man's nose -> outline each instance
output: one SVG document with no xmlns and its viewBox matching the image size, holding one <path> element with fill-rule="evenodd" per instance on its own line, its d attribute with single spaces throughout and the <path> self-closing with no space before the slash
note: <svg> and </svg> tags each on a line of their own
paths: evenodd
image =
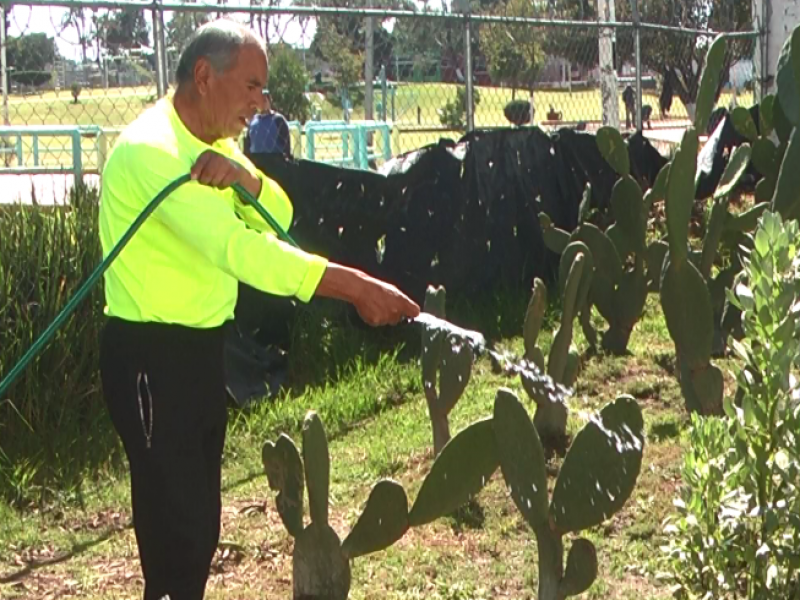
<svg viewBox="0 0 800 600">
<path fill-rule="evenodd" d="M 266 104 L 266 99 L 260 92 L 254 95 L 251 104 L 254 110 L 258 112 L 262 112 L 265 108 Z"/>
</svg>

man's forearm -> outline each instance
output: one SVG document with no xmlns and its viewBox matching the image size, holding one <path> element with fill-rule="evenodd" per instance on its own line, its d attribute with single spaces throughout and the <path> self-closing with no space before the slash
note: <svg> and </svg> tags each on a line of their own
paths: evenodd
<svg viewBox="0 0 800 600">
<path fill-rule="evenodd" d="M 352 303 L 362 294 L 367 277 L 365 274 L 357 270 L 334 263 L 328 263 L 326 270 L 316 290 L 316 295 L 331 298 L 337 299 Z"/>
<path fill-rule="evenodd" d="M 258 199 L 261 193 L 262 183 L 261 179 L 249 173 L 246 169 L 242 168 L 243 173 L 239 179 L 239 183 L 255 198 Z"/>
</svg>

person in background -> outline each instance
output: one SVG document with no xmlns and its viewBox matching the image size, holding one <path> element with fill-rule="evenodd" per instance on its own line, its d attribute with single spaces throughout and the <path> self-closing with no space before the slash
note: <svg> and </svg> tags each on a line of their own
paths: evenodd
<svg viewBox="0 0 800 600">
<path fill-rule="evenodd" d="M 284 190 L 243 155 L 234 140 L 263 107 L 269 62 L 264 41 L 248 29 L 231 22 L 217 20 L 198 29 L 181 54 L 176 75 L 177 87 L 172 97 L 164 97 L 125 128 L 111 150 L 103 172 L 98 226 L 103 253 L 106 257 L 153 198 L 179 177 L 191 174 L 191 180 L 172 191 L 143 224 L 105 273 L 106 320 L 100 346 L 100 373 L 103 394 L 113 426 L 121 440 L 129 465 L 133 524 L 144 580 L 144 600 L 202 600 L 220 534 L 221 516 L 221 467 L 227 420 L 223 336 L 233 319 L 239 280 L 268 293 L 307 302 L 317 296 L 350 302 L 368 325 L 394 324 L 419 314 L 420 307 L 394 286 L 363 273 L 285 244 L 231 186 L 236 183 L 256 198 L 285 230 L 292 224 L 293 205 Z"/>
<path fill-rule="evenodd" d="M 288 123 L 282 114 L 274 110 L 270 90 L 264 90 L 264 110 L 253 118 L 249 125 L 245 143 L 249 155 L 265 153 L 266 154 L 281 154 L 291 158 L 291 141 Z"/>
</svg>

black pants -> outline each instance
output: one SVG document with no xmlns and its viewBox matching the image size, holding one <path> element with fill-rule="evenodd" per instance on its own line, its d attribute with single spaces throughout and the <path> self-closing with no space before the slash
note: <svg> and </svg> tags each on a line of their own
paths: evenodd
<svg viewBox="0 0 800 600">
<path fill-rule="evenodd" d="M 144 600 L 158 600 L 167 594 L 171 600 L 199 600 L 203 598 L 211 562 L 219 539 L 221 507 L 220 491 L 221 461 L 227 418 L 224 382 L 223 353 L 223 328 L 204 330 L 153 323 L 132 323 L 110 318 L 104 331 L 101 347 L 101 374 L 103 391 L 113 424 L 122 441 L 130 467 L 133 521 L 145 583 Z"/>
</svg>

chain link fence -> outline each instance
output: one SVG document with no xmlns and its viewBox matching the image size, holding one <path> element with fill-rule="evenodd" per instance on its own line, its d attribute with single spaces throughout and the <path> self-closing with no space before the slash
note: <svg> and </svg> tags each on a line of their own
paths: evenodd
<svg viewBox="0 0 800 600">
<path fill-rule="evenodd" d="M 715 0 L 705 22 L 689 22 L 696 29 L 681 29 L 673 25 L 688 22 L 676 10 L 692 1 L 646 0 L 632 16 L 631 5 L 567 0 L 534 3 L 530 0 L 483 0 L 435 7 L 424 2 L 396 0 L 378 7 L 334 0 L 322 6 L 305 1 L 255 0 L 240 4 L 101 2 L 80 0 L 31 1 L 25 4 L 2 4 L 3 105 L 2 172 L 31 173 L 58 170 L 98 173 L 118 131 L 174 87 L 174 73 L 181 50 L 193 32 L 204 23 L 222 16 L 248 25 L 267 40 L 270 53 L 270 89 L 273 109 L 287 117 L 293 156 L 364 169 L 377 169 L 392 157 L 447 138 L 456 141 L 468 130 L 536 125 L 549 132 L 564 127 L 592 131 L 606 123 L 631 131 L 637 128 L 636 106 L 641 106 L 641 128 L 656 144 L 674 144 L 691 118 L 705 53 L 715 33 L 702 29 L 720 23 L 738 32 L 731 36 L 717 106 L 752 105 L 758 101 L 757 34 L 736 3 Z M 612 27 L 598 21 L 597 14 L 610 16 Z"/>
</svg>

